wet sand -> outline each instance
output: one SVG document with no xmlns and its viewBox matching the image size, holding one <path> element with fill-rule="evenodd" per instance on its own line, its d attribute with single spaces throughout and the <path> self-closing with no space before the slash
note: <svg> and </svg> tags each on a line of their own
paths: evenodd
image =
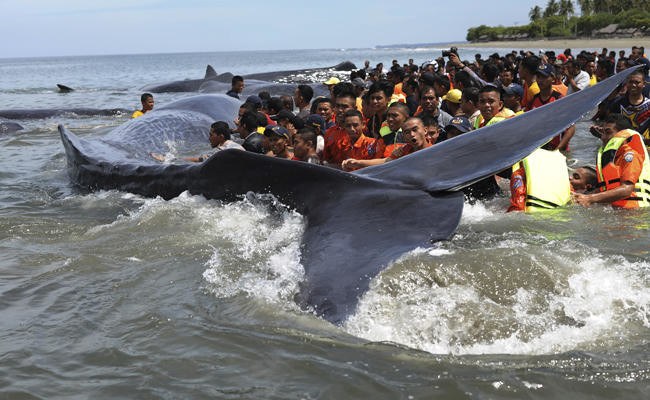
<svg viewBox="0 0 650 400">
<path fill-rule="evenodd" d="M 604 47 L 611 49 L 626 49 L 628 54 L 632 46 L 645 46 L 647 49 L 650 45 L 650 37 L 640 37 L 637 38 L 593 39 L 570 39 L 550 40 L 546 39 L 542 40 L 508 41 L 497 41 L 469 43 L 452 43 L 448 46 L 455 46 L 461 48 L 499 48 L 526 49 L 562 49 L 566 48 L 577 49 L 589 49 L 600 50 Z"/>
</svg>

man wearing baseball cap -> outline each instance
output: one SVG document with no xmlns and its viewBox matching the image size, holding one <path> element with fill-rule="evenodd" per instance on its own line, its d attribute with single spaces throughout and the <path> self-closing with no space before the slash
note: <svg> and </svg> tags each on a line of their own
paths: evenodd
<svg viewBox="0 0 650 400">
<path fill-rule="evenodd" d="M 264 131 L 264 148 L 267 155 L 288 159 L 292 158 L 292 154 L 288 151 L 289 135 L 287 130 L 281 126 L 277 125 L 267 125 Z"/>
</svg>

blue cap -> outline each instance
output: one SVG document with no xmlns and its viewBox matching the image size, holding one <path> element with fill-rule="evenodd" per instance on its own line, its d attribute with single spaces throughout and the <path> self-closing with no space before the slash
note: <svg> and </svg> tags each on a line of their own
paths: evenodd
<svg viewBox="0 0 650 400">
<path fill-rule="evenodd" d="M 279 125 L 268 125 L 265 127 L 264 134 L 266 136 L 276 135 L 282 137 L 283 137 L 288 140 L 289 140 L 289 134 L 287 130 L 283 127 Z"/>
<path fill-rule="evenodd" d="M 252 103 L 257 105 L 260 106 L 262 105 L 262 101 L 260 97 L 256 95 L 251 95 L 249 96 L 248 96 L 245 102 L 246 103 Z"/>
<path fill-rule="evenodd" d="M 324 135 L 325 131 L 326 128 L 324 119 L 320 115 L 316 114 L 310 114 L 305 121 L 305 126 L 308 127 L 314 128 L 316 133 L 321 133 L 319 134 Z"/>
<path fill-rule="evenodd" d="M 521 98 L 523 98 L 524 93 L 524 89 L 521 85 L 514 83 L 513 83 L 508 86 L 503 88 L 504 93 L 507 94 L 511 95 L 515 95 Z"/>
<path fill-rule="evenodd" d="M 552 65 L 545 63 L 544 63 L 540 65 L 539 66 L 536 71 L 536 74 L 538 74 L 546 76 L 550 76 L 551 74 L 555 74 L 555 69 Z"/>
<path fill-rule="evenodd" d="M 457 116 L 459 117 L 455 117 L 445 126 L 445 130 L 446 130 L 451 127 L 455 128 L 462 133 L 464 133 L 468 132 L 472 130 L 472 126 L 468 119 L 466 117 L 462 116 Z"/>
</svg>

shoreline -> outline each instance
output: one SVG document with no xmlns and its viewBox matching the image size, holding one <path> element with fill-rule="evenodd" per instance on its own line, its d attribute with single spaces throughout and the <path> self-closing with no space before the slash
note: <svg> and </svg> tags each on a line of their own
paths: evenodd
<svg viewBox="0 0 650 400">
<path fill-rule="evenodd" d="M 637 38 L 607 38 L 599 39 L 595 38 L 559 39 L 521 40 L 523 41 L 497 41 L 469 43 L 448 43 L 449 47 L 454 46 L 460 48 L 511 48 L 515 50 L 548 49 L 563 49 L 567 48 L 576 49 L 589 49 L 600 50 L 604 47 L 610 49 L 625 49 L 627 54 L 633 46 L 644 46 L 649 47 L 650 37 L 639 37 Z"/>
</svg>

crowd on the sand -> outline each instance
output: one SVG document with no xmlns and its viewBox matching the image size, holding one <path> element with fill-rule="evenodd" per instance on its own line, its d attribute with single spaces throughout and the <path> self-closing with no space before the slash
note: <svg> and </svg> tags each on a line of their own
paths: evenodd
<svg viewBox="0 0 650 400">
<path fill-rule="evenodd" d="M 643 47 L 633 47 L 629 55 L 624 51 L 581 52 L 574 55 L 570 48 L 561 53 L 523 51 L 491 55 L 485 60 L 477 53 L 474 60 L 461 60 L 455 48 L 442 52 L 442 57 L 419 66 L 411 60 L 401 66 L 396 59 L 388 69 L 381 63 L 371 66 L 367 60 L 364 68 L 351 71 L 348 83 L 333 77 L 322 83 L 329 88 L 329 97 L 314 97 L 313 87 L 305 84 L 298 85 L 294 93 L 272 98 L 267 91 L 248 96 L 233 119 L 237 129 L 231 130 L 226 120 L 215 122 L 210 129 L 210 153 L 186 161 L 202 162 L 222 149 L 239 149 L 287 159 L 323 165 L 350 171 L 388 162 L 483 127 L 492 125 L 573 94 L 634 66 L 640 65 L 599 107 L 589 131 L 602 142 L 595 163 L 569 171 L 565 159 L 575 127 L 570 127 L 512 167 L 462 189 L 470 200 L 491 198 L 501 192 L 497 179 L 510 179 L 510 211 L 518 210 L 530 212 L 563 206 L 572 201 L 587 206 L 593 203 L 608 203 L 615 207 L 634 208 L 650 206 L 650 164 L 647 149 L 650 144 L 650 63 Z M 231 90 L 225 94 L 239 99 L 246 83 L 241 76 L 233 76 Z M 142 109 L 132 116 L 137 117 L 153 109 L 153 95 L 146 93 L 142 95 Z M 165 160 L 163 156 L 152 154 L 159 160 Z"/>
</svg>

